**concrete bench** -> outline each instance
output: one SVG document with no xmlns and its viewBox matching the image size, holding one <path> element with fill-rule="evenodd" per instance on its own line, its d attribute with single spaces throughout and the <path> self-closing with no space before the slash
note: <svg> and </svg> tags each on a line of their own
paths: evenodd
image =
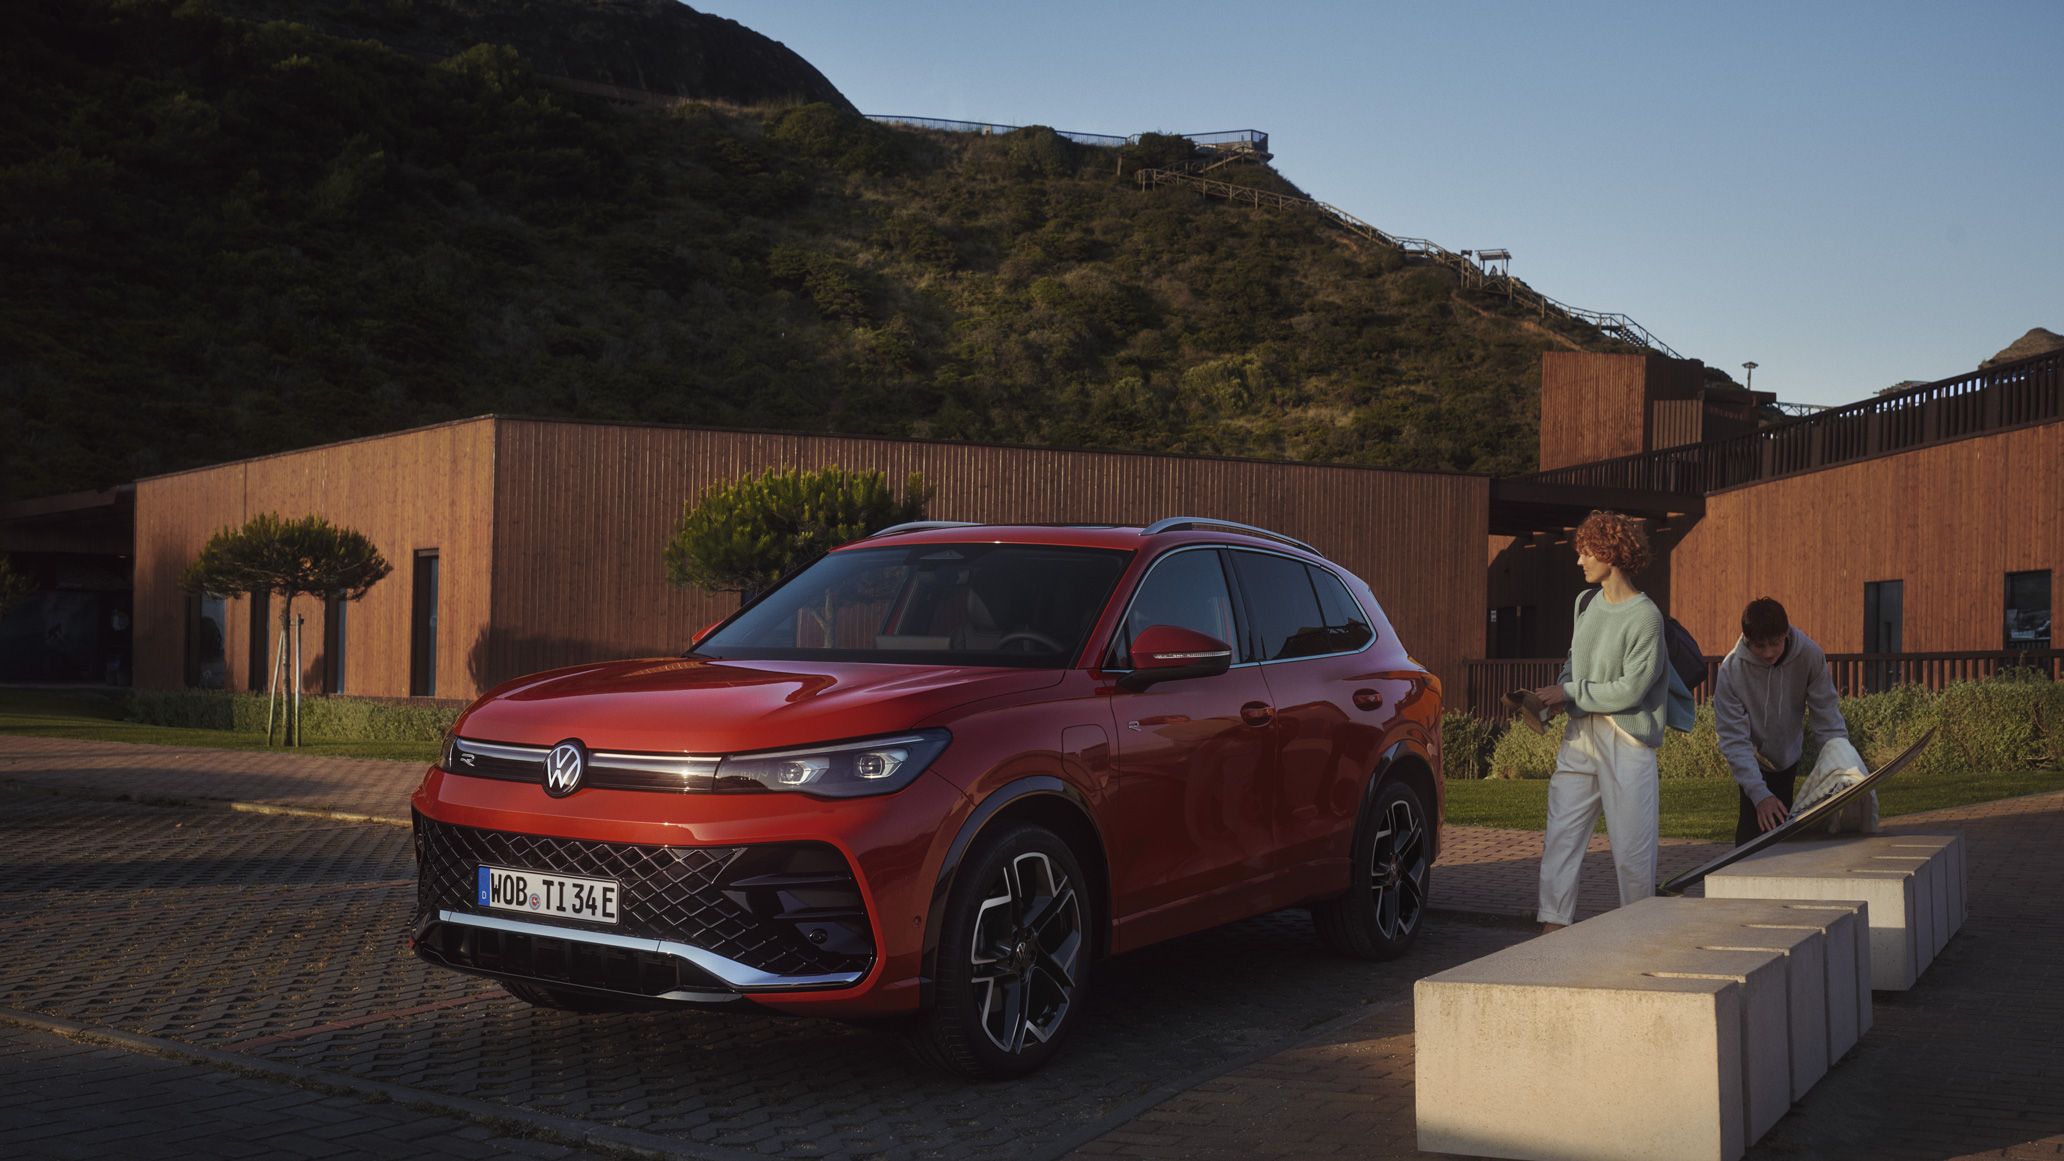
<svg viewBox="0 0 2064 1161">
<path fill-rule="evenodd" d="M 1863 908 L 1851 905 L 1722 904 L 1690 899 L 1650 899 L 1421 980 L 1415 985 L 1416 1091 L 1419 1148 L 1428 1151 L 1536 1159 L 1735 1158 L 1767 1131 L 1859 1033 L 1856 995 L 1864 991 L 1858 965 Z"/>
<path fill-rule="evenodd" d="M 1904 990 L 1910 988 L 1962 923 L 1966 896 L 1964 851 L 1961 836 L 1882 835 L 1779 845 L 1705 877 L 1706 898 L 1785 900 L 1862 901 L 1869 906 L 1871 988 L 1878 990 Z"/>
</svg>

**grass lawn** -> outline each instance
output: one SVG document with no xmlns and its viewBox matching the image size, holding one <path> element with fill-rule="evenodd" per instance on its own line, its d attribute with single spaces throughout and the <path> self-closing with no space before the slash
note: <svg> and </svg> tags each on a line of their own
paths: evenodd
<svg viewBox="0 0 2064 1161">
<path fill-rule="evenodd" d="M 0 735 L 17 734 L 88 740 L 246 750 L 268 748 L 263 735 L 208 729 L 165 727 L 124 721 L 121 694 L 86 690 L 0 689 Z M 436 742 L 365 741 L 343 742 L 308 742 L 294 752 L 312 755 L 389 759 L 423 764 L 436 759 Z"/>
<path fill-rule="evenodd" d="M 1877 790 L 1882 818 L 2064 789 L 2064 771 L 2015 770 L 1947 775 L 1895 774 Z M 1523 780 L 1451 780 L 1446 783 L 1446 820 L 1449 824 L 1539 830 L 1545 825 L 1547 779 Z M 1735 782 L 1710 779 L 1674 779 L 1661 781 L 1660 828 L 1663 836 L 1730 841 L 1738 812 Z"/>
</svg>

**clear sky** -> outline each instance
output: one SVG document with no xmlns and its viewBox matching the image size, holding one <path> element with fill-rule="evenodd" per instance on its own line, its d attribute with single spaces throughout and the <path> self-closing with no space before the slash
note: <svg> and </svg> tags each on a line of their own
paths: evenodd
<svg viewBox="0 0 2064 1161">
<path fill-rule="evenodd" d="M 863 111 L 1117 133 L 1257 128 L 1269 132 L 1278 170 L 1305 190 L 1393 233 L 1425 237 L 1452 249 L 1509 248 L 1513 273 L 1564 303 L 1629 315 L 1677 350 L 1742 377 L 1741 362 L 1756 360 L 1755 384 L 1789 402 L 1843 403 L 1904 379 L 1931 380 L 1966 371 L 2034 326 L 2064 327 L 2064 3 L 1641 3 L 1279 3 L 872 0 L 699 0 L 694 5 L 780 40 L 813 63 Z"/>
</svg>

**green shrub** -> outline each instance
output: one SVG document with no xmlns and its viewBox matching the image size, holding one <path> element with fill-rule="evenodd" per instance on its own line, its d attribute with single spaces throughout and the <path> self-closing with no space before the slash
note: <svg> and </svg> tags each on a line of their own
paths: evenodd
<svg viewBox="0 0 2064 1161">
<path fill-rule="evenodd" d="M 1553 773 L 1564 728 L 1568 720 L 1567 715 L 1557 715 L 1550 723 L 1545 733 L 1538 735 L 1523 727 L 1507 728 L 1493 750 L 1487 777 L 1504 779 L 1523 778 L 1546 778 Z"/>
<path fill-rule="evenodd" d="M 457 707 L 392 703 L 349 697 L 303 696 L 301 712 L 305 741 L 437 741 L 460 712 Z M 221 730 L 255 734 L 266 733 L 267 699 L 263 694 L 192 690 L 173 691 L 136 689 L 129 699 L 126 719 L 150 725 Z"/>
<path fill-rule="evenodd" d="M 2012 672 L 1983 682 L 1956 682 L 1938 694 L 1908 685 L 1840 702 L 1852 744 L 1870 767 L 1881 767 L 1933 727 L 1938 735 L 1908 770 L 1916 775 L 2064 768 L 2064 683 Z M 1658 755 L 1659 776 L 1664 779 L 1730 779 L 1731 771 L 1719 748 L 1711 705 L 1701 706 L 1692 732 L 1667 731 Z M 1553 773 L 1565 718 L 1558 717 L 1544 736 L 1511 727 L 1490 746 L 1482 776 L 1496 778 L 1544 778 Z M 1471 737 L 1462 726 L 1443 720 L 1444 737 Z M 1804 752 L 1816 754 L 1824 740 L 1809 735 Z M 1451 753 L 1447 760 L 1452 770 L 1471 768 Z M 1484 723 L 1477 738 L 1497 728 Z"/>
<path fill-rule="evenodd" d="M 2057 762 L 2059 717 L 2064 708 L 2064 697 L 2056 683 L 2045 680 L 2030 680 L 2010 675 L 1981 682 L 1951 684 L 1938 699 L 1938 719 L 1943 727 L 1942 735 L 1931 746 L 1933 765 L 1949 763 L 1964 771 L 1994 771 L 2042 767 Z"/>
<path fill-rule="evenodd" d="M 1488 762 L 1502 726 L 1463 712 L 1447 712 L 1442 715 L 1440 722 L 1443 776 L 1453 779 L 1478 779 L 1486 776 Z"/>
<path fill-rule="evenodd" d="M 1708 705 L 1699 707 L 1694 728 L 1687 732 L 1666 729 L 1663 743 L 1658 752 L 1659 777 L 1666 779 L 1731 778 L 1731 771 L 1719 748 L 1712 707 Z"/>
</svg>

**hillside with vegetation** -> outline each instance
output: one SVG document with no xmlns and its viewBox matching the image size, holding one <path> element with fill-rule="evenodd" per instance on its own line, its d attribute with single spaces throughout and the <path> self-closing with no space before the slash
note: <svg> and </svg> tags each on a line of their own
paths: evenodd
<svg viewBox="0 0 2064 1161">
<path fill-rule="evenodd" d="M 1312 213 L 1258 211 L 1176 190 L 1140 191 L 1129 171 L 1184 158 L 1187 142 L 1150 137 L 1124 152 L 1078 146 L 1041 127 L 1001 135 L 927 134 L 870 123 L 829 100 L 623 108 L 557 86 L 509 45 L 476 43 L 436 60 L 328 26 L 255 21 L 252 0 L 31 0 L 0 22 L 0 411 L 5 499 L 109 485 L 149 474 L 487 412 L 1269 457 L 1405 467 L 1511 472 L 1534 466 L 1539 353 L 1554 347 L 1610 348 L 1604 336 L 1573 323 L 1524 315 L 1399 252 L 1340 232 Z M 1290 189 L 1265 166 L 1225 166 L 1212 176 Z M 444 36 L 453 12 L 498 7 L 490 0 L 432 7 Z M 407 14 L 402 3 L 338 6 Z"/>
</svg>

